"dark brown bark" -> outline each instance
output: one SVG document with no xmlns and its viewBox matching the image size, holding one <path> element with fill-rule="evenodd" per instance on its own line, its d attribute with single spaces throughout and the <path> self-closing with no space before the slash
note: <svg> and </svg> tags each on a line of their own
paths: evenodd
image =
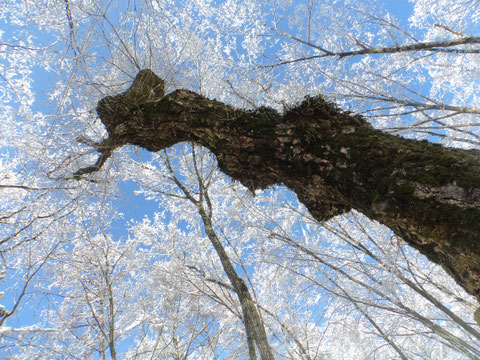
<svg viewBox="0 0 480 360">
<path fill-rule="evenodd" d="M 387 226 L 432 261 L 443 266 L 466 291 L 480 300 L 480 151 L 447 148 L 424 141 L 410 140 L 377 131 L 361 117 L 340 110 L 320 97 L 307 98 L 304 102 L 282 115 L 269 108 L 262 108 L 252 111 L 237 109 L 187 90 L 178 90 L 164 97 L 153 97 L 148 100 L 116 110 L 126 93 L 102 99 L 97 109 L 110 137 L 99 145 L 102 164 L 114 149 L 125 144 L 134 144 L 151 151 L 158 151 L 183 141 L 192 141 L 208 148 L 216 155 L 221 170 L 253 191 L 277 184 L 284 184 L 293 191 L 316 219 L 321 222 L 354 209 Z M 78 170 L 76 177 L 98 170 L 101 165 Z"/>
</svg>

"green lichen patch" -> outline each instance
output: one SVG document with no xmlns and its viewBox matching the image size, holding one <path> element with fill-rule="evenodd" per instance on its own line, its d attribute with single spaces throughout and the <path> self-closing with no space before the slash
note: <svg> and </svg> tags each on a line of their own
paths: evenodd
<svg viewBox="0 0 480 360">
<path fill-rule="evenodd" d="M 241 129 L 245 134 L 249 134 L 254 137 L 256 137 L 273 140 L 275 136 L 275 125 L 281 121 L 281 116 L 277 111 L 272 108 L 263 106 L 252 110 L 248 110 L 240 112 L 236 116 L 234 125 L 236 129 Z"/>
</svg>

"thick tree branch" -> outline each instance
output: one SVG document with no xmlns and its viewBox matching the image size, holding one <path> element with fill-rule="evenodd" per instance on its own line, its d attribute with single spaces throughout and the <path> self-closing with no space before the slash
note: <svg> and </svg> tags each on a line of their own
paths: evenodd
<svg viewBox="0 0 480 360">
<path fill-rule="evenodd" d="M 191 141 L 209 148 L 216 156 L 221 170 L 253 191 L 277 184 L 284 184 L 293 191 L 316 219 L 321 222 L 350 210 L 355 209 L 387 226 L 431 260 L 443 266 L 466 291 L 480 299 L 480 198 L 480 151 L 447 148 L 424 141 L 409 140 L 376 130 L 360 116 L 341 111 L 321 97 L 307 98 L 304 102 L 282 116 L 270 108 L 261 108 L 251 111 L 237 109 L 187 90 L 178 90 L 162 98 L 158 97 L 126 108 L 117 106 L 126 93 L 100 100 L 97 110 L 108 132 L 112 149 L 127 144 L 134 144 L 151 151 L 159 151 L 182 141 Z"/>
</svg>

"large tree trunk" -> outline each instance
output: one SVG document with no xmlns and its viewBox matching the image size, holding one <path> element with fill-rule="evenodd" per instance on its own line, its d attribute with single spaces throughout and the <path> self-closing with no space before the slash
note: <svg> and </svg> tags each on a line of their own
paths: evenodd
<svg viewBox="0 0 480 360">
<path fill-rule="evenodd" d="M 76 177 L 98 170 L 114 148 L 127 144 L 134 144 L 152 151 L 158 151 L 183 141 L 192 141 L 208 148 L 216 155 L 221 170 L 253 191 L 277 184 L 284 184 L 293 191 L 316 219 L 321 222 L 354 209 L 387 226 L 432 261 L 443 266 L 466 291 L 480 300 L 480 151 L 447 148 L 424 141 L 410 140 L 387 134 L 375 129 L 360 116 L 341 111 L 321 97 L 309 97 L 301 104 L 282 115 L 269 108 L 262 108 L 252 111 L 237 109 L 187 90 L 178 90 L 164 97 L 155 97 L 132 104 L 128 91 L 115 97 L 106 97 L 100 101 L 97 110 L 110 138 L 96 145 L 102 155 L 95 165 L 75 172 Z M 157 89 L 164 83 L 152 73 L 146 72 L 156 79 Z"/>
</svg>

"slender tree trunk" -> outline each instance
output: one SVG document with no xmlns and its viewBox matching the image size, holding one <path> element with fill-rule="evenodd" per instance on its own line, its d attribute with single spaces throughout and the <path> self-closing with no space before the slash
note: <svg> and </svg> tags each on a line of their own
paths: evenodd
<svg viewBox="0 0 480 360">
<path fill-rule="evenodd" d="M 223 267 L 229 279 L 234 290 L 237 294 L 241 305 L 244 323 L 246 331 L 249 351 L 249 359 L 253 360 L 257 359 L 255 345 L 257 345 L 262 360 L 275 360 L 270 346 L 265 329 L 264 324 L 257 309 L 250 293 L 243 279 L 238 276 L 225 250 L 217 236 L 214 230 L 210 219 L 203 208 L 204 207 L 198 206 L 198 209 L 204 223 L 206 232 L 208 237 L 212 243 L 221 261 Z"/>
<path fill-rule="evenodd" d="M 111 358 L 113 360 L 117 360 L 116 347 L 115 342 L 116 338 L 115 329 L 115 307 L 114 302 L 112 285 L 111 285 L 109 277 L 106 278 L 108 289 L 108 298 L 109 302 L 108 313 L 108 320 L 109 318 L 108 325 L 109 329 L 108 336 L 108 341 Z"/>
<path fill-rule="evenodd" d="M 207 147 L 216 155 L 220 169 L 253 191 L 282 183 L 295 192 L 300 200 L 317 220 L 321 222 L 354 209 L 387 226 L 432 261 L 443 266 L 466 291 L 480 299 L 480 152 L 443 147 L 426 141 L 410 140 L 387 134 L 375 129 L 360 116 L 341 111 L 321 97 L 309 98 L 282 116 L 270 108 L 261 108 L 251 111 L 237 109 L 187 90 L 178 90 L 164 97 L 156 97 L 132 105 L 131 99 L 125 102 L 126 93 L 102 99 L 96 109 L 108 132 L 110 138 L 94 145 L 101 154 L 96 164 L 79 170 L 73 175 L 77 178 L 98 170 L 115 148 L 127 144 L 134 144 L 151 151 L 158 151 L 183 141 L 191 141 Z M 164 84 L 158 79 L 157 86 Z"/>
<path fill-rule="evenodd" d="M 195 152 L 194 155 L 195 170 L 197 175 L 199 188 L 199 200 L 195 199 L 188 189 L 178 180 L 168 159 L 166 160 L 166 164 L 172 176 L 173 180 L 182 191 L 187 199 L 195 205 L 203 222 L 206 234 L 213 246 L 222 264 L 222 266 L 230 282 L 232 288 L 237 295 L 241 306 L 244 326 L 246 331 L 249 359 L 253 360 L 257 359 L 255 344 L 256 344 L 262 360 L 274 360 L 273 353 L 269 343 L 263 321 L 248 288 L 243 280 L 237 273 L 226 251 L 216 233 L 213 226 L 212 219 L 212 207 L 207 188 L 206 187 L 196 165 Z"/>
</svg>

